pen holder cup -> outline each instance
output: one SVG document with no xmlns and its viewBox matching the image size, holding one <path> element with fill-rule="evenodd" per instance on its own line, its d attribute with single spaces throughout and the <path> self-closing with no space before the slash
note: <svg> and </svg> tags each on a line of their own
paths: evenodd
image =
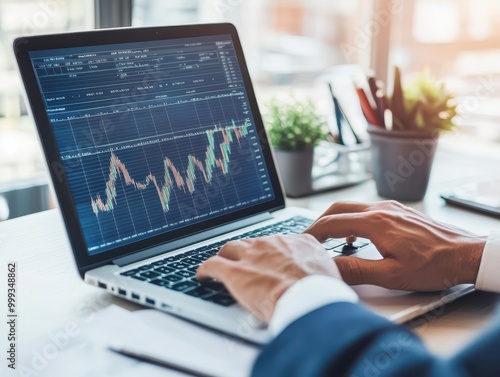
<svg viewBox="0 0 500 377">
<path fill-rule="evenodd" d="M 412 131 L 402 131 L 386 130 L 379 127 L 369 126 L 368 131 L 371 140 L 372 162 L 372 170 L 378 194 L 383 197 L 390 199 L 401 201 L 413 202 L 422 200 L 426 193 L 438 139 L 435 135 Z"/>
</svg>

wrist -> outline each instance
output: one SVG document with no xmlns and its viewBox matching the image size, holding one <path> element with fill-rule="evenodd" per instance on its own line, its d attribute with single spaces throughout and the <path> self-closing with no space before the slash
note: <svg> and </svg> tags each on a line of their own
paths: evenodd
<svg viewBox="0 0 500 377">
<path fill-rule="evenodd" d="M 321 307 L 338 302 L 348 302 L 355 303 L 359 300 L 357 295 L 354 290 L 341 280 L 324 275 L 309 275 L 297 281 L 284 292 L 277 302 L 274 313 L 269 323 L 269 327 L 272 334 L 277 335 L 282 331 L 290 324 L 299 318 Z"/>
<path fill-rule="evenodd" d="M 459 257 L 456 261 L 457 262 L 456 266 L 458 271 L 456 275 L 458 279 L 458 284 L 475 284 L 476 282 L 483 253 L 487 238 L 486 236 L 482 237 L 478 236 L 468 240 L 462 244 Z"/>
<path fill-rule="evenodd" d="M 285 293 L 291 287 L 300 279 L 287 279 L 280 282 L 273 287 L 269 292 L 269 298 L 268 305 L 263 305 L 260 302 L 261 310 L 260 317 L 265 323 L 269 323 L 274 313 L 277 304 L 279 300 Z"/>
</svg>

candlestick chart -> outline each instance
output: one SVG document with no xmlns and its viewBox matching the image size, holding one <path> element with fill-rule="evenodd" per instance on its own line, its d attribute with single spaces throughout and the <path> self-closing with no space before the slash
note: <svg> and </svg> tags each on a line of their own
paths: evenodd
<svg viewBox="0 0 500 377">
<path fill-rule="evenodd" d="M 240 143 L 240 140 L 248 135 L 248 123 L 238 127 L 233 120 L 233 125 L 229 127 L 220 127 L 205 131 L 207 142 L 204 161 L 191 154 L 187 155 L 187 167 L 185 172 L 179 171 L 170 158 L 165 157 L 163 161 L 164 169 L 163 184 L 151 172 L 141 181 L 137 181 L 132 177 L 124 164 L 115 153 L 111 153 L 109 165 L 109 179 L 106 183 L 105 194 L 105 200 L 98 194 L 90 200 L 92 209 L 96 216 L 101 212 L 108 212 L 113 210 L 117 204 L 117 191 L 116 187 L 117 179 L 121 178 L 126 186 L 131 186 L 137 190 L 145 190 L 153 186 L 157 193 L 163 212 L 168 212 L 170 204 L 172 190 L 176 188 L 184 192 L 194 193 L 197 177 L 196 172 L 200 173 L 201 177 L 205 183 L 211 184 L 214 176 L 214 170 L 219 169 L 223 175 L 229 174 L 229 166 L 232 146 L 234 142 Z M 221 157 L 216 157 L 216 134 L 221 134 L 222 142 L 218 144 Z"/>
</svg>

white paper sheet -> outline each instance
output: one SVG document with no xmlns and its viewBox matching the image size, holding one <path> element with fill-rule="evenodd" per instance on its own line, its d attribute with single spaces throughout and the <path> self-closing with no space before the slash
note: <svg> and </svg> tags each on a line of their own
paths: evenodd
<svg viewBox="0 0 500 377">
<path fill-rule="evenodd" d="M 186 374 L 141 362 L 119 355 L 108 350 L 108 346 L 127 349 L 144 355 L 148 355 L 196 370 L 222 377 L 229 376 L 233 377 L 248 376 L 254 361 L 259 351 L 258 347 L 253 346 L 158 311 L 149 309 L 132 312 L 114 305 L 112 305 L 98 312 L 90 325 L 67 347 L 59 351 L 55 357 L 39 368 L 33 362 L 33 352 L 22 352 L 26 357 L 20 361 L 24 368 L 16 371 L 16 376 L 56 377 L 63 376 L 82 377 L 99 376 L 122 377 L 142 376 L 155 377 L 186 376 Z M 42 352 L 46 339 L 40 339 L 38 343 L 25 348 Z"/>
</svg>

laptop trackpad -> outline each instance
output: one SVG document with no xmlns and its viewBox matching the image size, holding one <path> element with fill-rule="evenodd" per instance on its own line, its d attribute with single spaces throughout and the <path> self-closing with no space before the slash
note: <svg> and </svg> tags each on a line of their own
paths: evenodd
<svg viewBox="0 0 500 377">
<path fill-rule="evenodd" d="M 366 239 L 358 239 L 352 243 L 346 243 L 345 238 L 339 239 L 330 238 L 323 243 L 323 247 L 328 251 L 334 253 L 333 256 L 338 256 L 339 254 L 344 255 L 350 255 L 355 253 L 366 246 L 370 245 L 370 241 Z"/>
</svg>

